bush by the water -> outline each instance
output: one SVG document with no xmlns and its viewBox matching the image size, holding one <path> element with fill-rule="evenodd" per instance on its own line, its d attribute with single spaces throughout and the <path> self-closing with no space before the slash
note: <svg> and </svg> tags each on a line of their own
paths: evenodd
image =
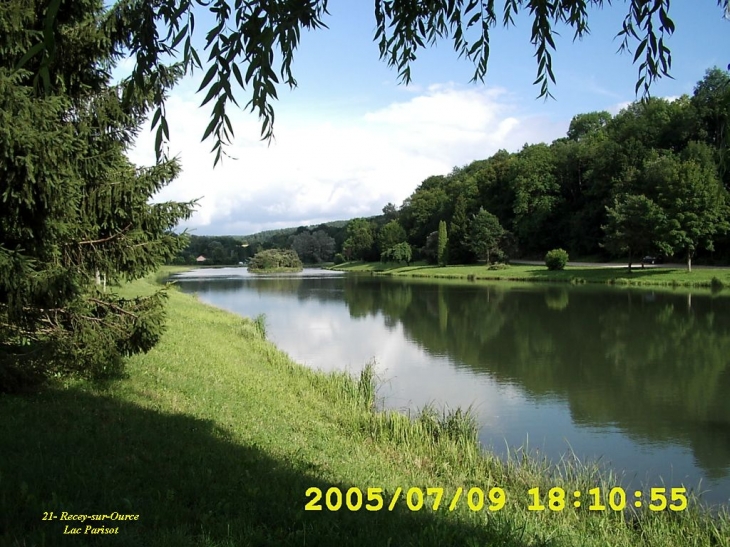
<svg viewBox="0 0 730 547">
<path fill-rule="evenodd" d="M 346 261 L 342 253 L 338 253 L 334 255 L 334 259 L 333 260 L 335 265 L 338 265 L 343 263 Z"/>
<path fill-rule="evenodd" d="M 248 271 L 299 271 L 303 269 L 303 265 L 296 252 L 290 249 L 270 249 L 258 252 L 250 261 L 248 267 Z"/>
<path fill-rule="evenodd" d="M 554 249 L 546 253 L 545 257 L 545 261 L 546 265 L 549 270 L 563 270 L 565 267 L 569 259 L 568 253 L 561 248 L 557 248 L 559 249 Z"/>
<path fill-rule="evenodd" d="M 401 242 L 383 252 L 381 256 L 381 262 L 404 262 L 409 264 L 412 259 L 412 250 L 409 244 L 405 242 Z"/>
</svg>

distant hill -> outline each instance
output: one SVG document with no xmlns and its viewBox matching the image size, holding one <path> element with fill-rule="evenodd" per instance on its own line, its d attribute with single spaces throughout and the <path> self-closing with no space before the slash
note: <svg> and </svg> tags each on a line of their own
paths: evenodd
<svg viewBox="0 0 730 547">
<path fill-rule="evenodd" d="M 308 226 L 303 226 L 263 231 L 247 235 L 204 236 L 190 235 L 188 246 L 179 253 L 172 262 L 176 264 L 223 265 L 239 265 L 247 263 L 258 251 L 271 248 L 290 249 L 303 232 L 325 232 L 324 240 L 320 237 L 318 245 L 320 252 L 314 253 L 315 248 L 308 242 L 298 248 L 298 253 L 306 259 L 315 262 L 331 259 L 332 254 L 341 250 L 345 237 L 345 230 L 348 220 L 340 220 Z M 327 259 L 320 256 L 322 242 L 330 241 L 325 246 Z"/>
<path fill-rule="evenodd" d="M 234 236 L 250 243 L 264 243 L 278 237 L 292 235 L 302 228 L 305 228 L 311 231 L 313 231 L 323 226 L 328 228 L 339 229 L 343 228 L 350 220 L 338 220 L 314 225 L 285 228 L 273 230 L 267 230 L 243 236 Z"/>
</svg>

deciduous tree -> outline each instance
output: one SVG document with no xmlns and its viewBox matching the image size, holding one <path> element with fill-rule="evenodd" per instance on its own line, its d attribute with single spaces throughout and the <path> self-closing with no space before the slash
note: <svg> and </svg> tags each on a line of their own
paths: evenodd
<svg viewBox="0 0 730 547">
<path fill-rule="evenodd" d="M 472 218 L 469 224 L 469 244 L 472 250 L 479 259 L 484 259 L 489 265 L 491 255 L 499 250 L 500 239 L 504 233 L 504 230 L 496 216 L 481 208 Z"/>
<path fill-rule="evenodd" d="M 667 219 L 661 208 L 649 198 L 643 195 L 623 195 L 616 198 L 612 207 L 607 207 L 607 213 L 608 223 L 602 227 L 606 235 L 604 246 L 614 254 L 628 253 L 628 269 L 631 273 L 633 259 L 641 253 L 660 248 L 666 251 L 667 245 L 661 239 L 665 229 Z"/>
<path fill-rule="evenodd" d="M 404 262 L 409 264 L 412 258 L 412 250 L 410 245 L 405 242 L 401 242 L 383 252 L 381 259 L 384 262 Z"/>
<path fill-rule="evenodd" d="M 687 265 L 687 270 L 691 271 L 692 258 L 699 248 L 714 250 L 714 238 L 719 234 L 727 232 L 730 227 L 728 216 L 730 212 L 727 192 L 721 184 L 711 148 L 703 143 L 693 143 L 680 155 L 668 153 L 652 161 L 648 161 L 645 167 L 645 177 L 656 190 L 658 203 L 662 208 L 668 220 L 667 225 L 666 239 L 676 252 L 684 255 Z"/>
<path fill-rule="evenodd" d="M 554 243 L 550 239 L 550 231 L 545 229 L 554 215 L 561 200 L 559 185 L 554 174 L 555 166 L 555 158 L 550 148 L 544 144 L 524 146 L 519 153 L 514 164 L 514 177 L 511 181 L 514 193 L 514 232 L 524 247 L 530 249 L 538 249 Z"/>
<path fill-rule="evenodd" d="M 397 220 L 392 220 L 381 228 L 378 234 L 378 246 L 381 253 L 393 247 L 399 243 L 405 242 L 407 238 L 406 233 L 404 229 Z"/>
<path fill-rule="evenodd" d="M 364 260 L 368 258 L 372 251 L 374 241 L 371 223 L 366 218 L 356 218 L 349 222 L 346 229 L 347 237 L 343 246 L 343 253 L 348 260 L 357 259 Z"/>
</svg>

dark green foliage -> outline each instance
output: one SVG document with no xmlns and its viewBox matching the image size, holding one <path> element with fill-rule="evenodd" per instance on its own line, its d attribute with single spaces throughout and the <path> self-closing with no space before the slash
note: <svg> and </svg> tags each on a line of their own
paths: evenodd
<svg viewBox="0 0 730 547">
<path fill-rule="evenodd" d="M 496 216 L 481 208 L 479 212 L 474 215 L 470 221 L 468 229 L 468 242 L 471 249 L 479 259 L 486 260 L 488 265 L 491 261 L 492 255 L 499 251 L 499 245 L 504 234 L 504 230 L 500 224 Z"/>
<path fill-rule="evenodd" d="M 568 253 L 564 250 L 559 248 L 547 252 L 545 256 L 545 261 L 546 265 L 549 270 L 563 270 L 565 267 L 569 259 Z"/>
<path fill-rule="evenodd" d="M 496 254 L 497 259 L 508 262 L 511 258 L 519 255 L 519 246 L 516 237 L 509 231 L 505 230 L 501 236 Z"/>
<path fill-rule="evenodd" d="M 373 226 L 370 221 L 364 218 L 356 218 L 349 222 L 346 229 L 347 237 L 343 245 L 343 254 L 349 260 L 357 259 L 364 260 L 372 259 L 373 255 L 375 255 L 374 248 Z"/>
<path fill-rule="evenodd" d="M 666 228 L 667 218 L 664 212 L 655 202 L 643 195 L 624 195 L 616 198 L 613 208 L 607 206 L 608 224 L 602 227 L 606 234 L 605 245 L 608 250 L 615 254 L 628 254 L 628 264 L 630 272 L 634 258 L 663 247 L 662 236 Z"/>
<path fill-rule="evenodd" d="M 697 115 L 696 138 L 713 146 L 720 151 L 719 158 L 719 163 L 726 188 L 730 187 L 730 168 L 727 150 L 728 150 L 730 130 L 728 126 L 730 122 L 730 74 L 726 71 L 714 68 L 707 71 L 704 78 L 696 85 L 691 101 Z"/>
<path fill-rule="evenodd" d="M 404 262 L 408 265 L 412 259 L 412 249 L 408 243 L 402 242 L 404 243 L 399 243 L 383 252 L 381 256 L 381 262 Z"/>
<path fill-rule="evenodd" d="M 586 138 L 590 138 L 603 130 L 612 118 L 610 113 L 605 111 L 578 114 L 572 118 L 567 134 L 568 138 L 575 141 L 580 141 Z"/>
<path fill-rule="evenodd" d="M 426 239 L 425 245 L 420 249 L 420 255 L 430 264 L 437 264 L 438 256 L 438 231 L 434 231 L 429 234 Z"/>
<path fill-rule="evenodd" d="M 547 144 L 528 145 L 517 153 L 501 151 L 484 160 L 478 160 L 447 175 L 427 177 L 403 203 L 399 220 L 406 230 L 408 242 L 433 264 L 438 262 L 438 226 L 441 219 L 450 219 L 448 234 L 449 262 L 468 263 L 475 259 L 474 250 L 469 243 L 467 220 L 482 208 L 492 213 L 509 233 L 502 238 L 495 258 L 544 255 L 551 248 L 564 248 L 574 256 L 594 256 L 603 259 L 626 253 L 629 248 L 606 240 L 602 227 L 610 225 L 609 211 L 615 211 L 616 200 L 628 195 L 645 196 L 660 208 L 663 215 L 674 222 L 671 236 L 667 233 L 637 246 L 666 253 L 696 254 L 704 260 L 727 261 L 730 257 L 730 237 L 724 235 L 721 210 L 726 197 L 717 192 L 717 179 L 727 187 L 730 181 L 722 166 L 723 151 L 718 147 L 724 121 L 730 119 L 730 77 L 726 71 L 713 69 L 697 85 L 694 96 L 671 101 L 655 98 L 633 103 L 613 117 L 604 111 L 575 115 L 566 137 Z M 708 213 L 697 216 L 717 219 L 692 221 L 691 209 Z M 682 170 L 667 167 L 674 160 L 684 163 Z M 698 234 L 692 244 L 684 235 L 688 230 Z M 689 183 L 679 183 L 679 172 Z M 702 226 L 712 230 L 702 235 Z M 696 191 L 687 188 L 699 184 Z"/>
<path fill-rule="evenodd" d="M 442 220 L 439 222 L 438 237 L 437 257 L 437 261 L 440 266 L 446 266 L 448 261 L 447 256 L 447 249 L 448 239 L 447 235 L 446 222 Z"/>
<path fill-rule="evenodd" d="M 407 238 L 405 230 L 397 220 L 391 220 L 380 229 L 378 233 L 378 247 L 381 253 L 400 243 L 405 242 Z"/>
<path fill-rule="evenodd" d="M 432 176 L 423 181 L 412 195 L 404 201 L 401 211 L 399 221 L 406 231 L 409 241 L 420 246 L 431 233 L 437 231 L 439 220 L 448 216 L 446 212 L 449 202 L 449 197 L 446 191 L 447 178 L 442 176 Z"/>
<path fill-rule="evenodd" d="M 524 147 L 516 156 L 516 160 L 513 165 L 514 173 L 512 184 L 514 195 L 513 209 L 514 215 L 513 231 L 527 250 L 535 250 L 547 247 L 554 243 L 550 238 L 554 232 L 546 227 L 552 226 L 557 215 L 558 207 L 562 200 L 557 177 L 555 176 L 556 158 L 552 150 L 546 144 L 538 144 Z"/>
<path fill-rule="evenodd" d="M 301 259 L 306 262 L 315 263 L 330 260 L 334 250 L 341 249 L 345 236 L 345 226 L 348 221 L 335 221 L 315 226 L 270 230 L 243 236 L 201 236 L 191 235 L 187 246 L 172 261 L 177 264 L 196 264 L 196 258 L 202 255 L 206 258 L 205 264 L 222 265 L 233 265 L 249 260 L 258 250 L 291 247 L 294 243 L 294 239 L 306 232 L 314 238 L 301 248 L 309 254 Z"/>
<path fill-rule="evenodd" d="M 288 249 L 269 249 L 257 253 L 250 261 L 248 266 L 248 270 L 253 272 L 262 271 L 291 270 L 300 271 L 303 267 L 302 263 L 295 251 Z"/>
<path fill-rule="evenodd" d="M 471 262 L 473 259 L 472 253 L 467 244 L 467 231 L 468 221 L 466 211 L 466 199 L 460 194 L 456 199 L 453 216 L 452 215 L 449 232 L 450 236 L 448 240 L 448 257 L 450 263 L 460 264 Z"/>
<path fill-rule="evenodd" d="M 164 293 L 133 300 L 120 299 L 112 290 L 116 283 L 145 276 L 173 257 L 187 240 L 171 232 L 180 219 L 190 216 L 193 203 L 149 203 L 150 198 L 177 176 L 181 167 L 174 159 L 149 168 L 137 168 L 124 156 L 151 107 L 153 96 L 131 93 L 126 83 L 111 86 L 108 71 L 115 63 L 117 45 L 104 31 L 101 1 L 87 0 L 63 3 L 54 43 L 65 54 L 54 58 L 46 74 L 54 84 L 52 94 L 35 94 L 32 73 L 24 70 L 13 71 L 32 35 L 28 30 L 43 28 L 43 2 L 17 0 L 0 4 L 0 160 L 0 193 L 4 206 L 0 229 L 0 388 L 13 389 L 30 380 L 39 380 L 49 373 L 75 372 L 92 377 L 119 372 L 123 356 L 150 349 L 162 333 Z M 160 77 L 155 85 L 161 94 L 175 80 Z"/>
<path fill-rule="evenodd" d="M 714 275 L 711 281 L 711 289 L 715 292 L 722 290 L 725 286 L 725 283 L 721 280 L 715 276 Z"/>
<path fill-rule="evenodd" d="M 344 263 L 346 261 L 344 256 L 340 253 L 336 253 L 334 256 L 334 264 L 337 265 Z"/>
<path fill-rule="evenodd" d="M 385 205 L 382 209 L 383 216 L 385 222 L 389 222 L 397 219 L 399 215 L 396 207 L 393 203 L 389 203 Z"/>
<path fill-rule="evenodd" d="M 686 258 L 688 270 L 691 270 L 691 260 L 697 250 L 703 248 L 709 251 L 714 250 L 714 238 L 717 234 L 727 232 L 730 227 L 727 219 L 730 212 L 728 196 L 719 179 L 716 164 L 712 156 L 712 150 L 708 145 L 700 143 L 691 143 L 679 156 L 669 153 L 646 163 L 644 176 L 649 188 L 654 189 L 659 204 L 668 218 L 665 237 L 666 245 Z"/>
<path fill-rule="evenodd" d="M 307 230 L 304 230 L 292 238 L 292 246 L 302 262 L 312 264 L 318 263 L 331 260 L 335 250 L 335 240 L 320 229 L 312 233 Z"/>
<path fill-rule="evenodd" d="M 173 264 L 197 264 L 196 259 L 202 255 L 205 259 L 205 265 L 234 265 L 248 260 L 255 252 L 255 247 L 245 238 L 241 236 L 202 236 L 190 235 L 188 244 L 173 260 Z"/>
</svg>

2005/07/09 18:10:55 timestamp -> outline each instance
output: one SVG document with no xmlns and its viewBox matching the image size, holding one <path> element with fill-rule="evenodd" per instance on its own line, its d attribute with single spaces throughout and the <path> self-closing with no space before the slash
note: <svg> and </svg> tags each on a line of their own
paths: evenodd
<svg viewBox="0 0 730 547">
<path fill-rule="evenodd" d="M 304 510 L 313 511 L 320 511 L 324 508 L 330 511 L 345 509 L 352 511 L 358 511 L 363 508 L 368 511 L 392 510 L 400 503 L 404 502 L 409 510 L 418 511 L 426 507 L 436 511 L 441 505 L 443 500 L 449 511 L 455 510 L 458 505 L 465 503 L 472 512 L 484 509 L 494 512 L 503 509 L 507 501 L 507 493 L 503 488 L 495 487 L 484 490 L 478 487 L 473 487 L 466 491 L 462 487 L 457 488 L 453 495 L 444 499 L 444 488 L 434 487 L 425 488 L 413 487 L 404 492 L 402 487 L 398 487 L 392 495 L 385 494 L 384 488 L 370 487 L 366 489 L 366 500 L 361 488 L 353 487 L 344 492 L 337 487 L 332 487 L 323 492 L 321 488 L 311 487 L 304 493 L 309 498 Z M 589 489 L 585 494 L 578 489 L 571 492 L 559 487 L 550 488 L 546 493 L 536 486 L 527 491 L 528 511 L 562 511 L 571 506 L 577 509 L 582 507 L 590 511 L 621 511 L 631 506 L 636 508 L 647 507 L 652 511 L 683 511 L 687 509 L 688 503 L 685 487 L 672 487 L 667 497 L 667 488 L 660 487 L 651 488 L 647 500 L 641 490 L 633 491 L 633 502 L 622 487 L 614 487 L 607 491 L 598 487 Z M 384 496 L 389 503 L 385 503 Z"/>
</svg>

